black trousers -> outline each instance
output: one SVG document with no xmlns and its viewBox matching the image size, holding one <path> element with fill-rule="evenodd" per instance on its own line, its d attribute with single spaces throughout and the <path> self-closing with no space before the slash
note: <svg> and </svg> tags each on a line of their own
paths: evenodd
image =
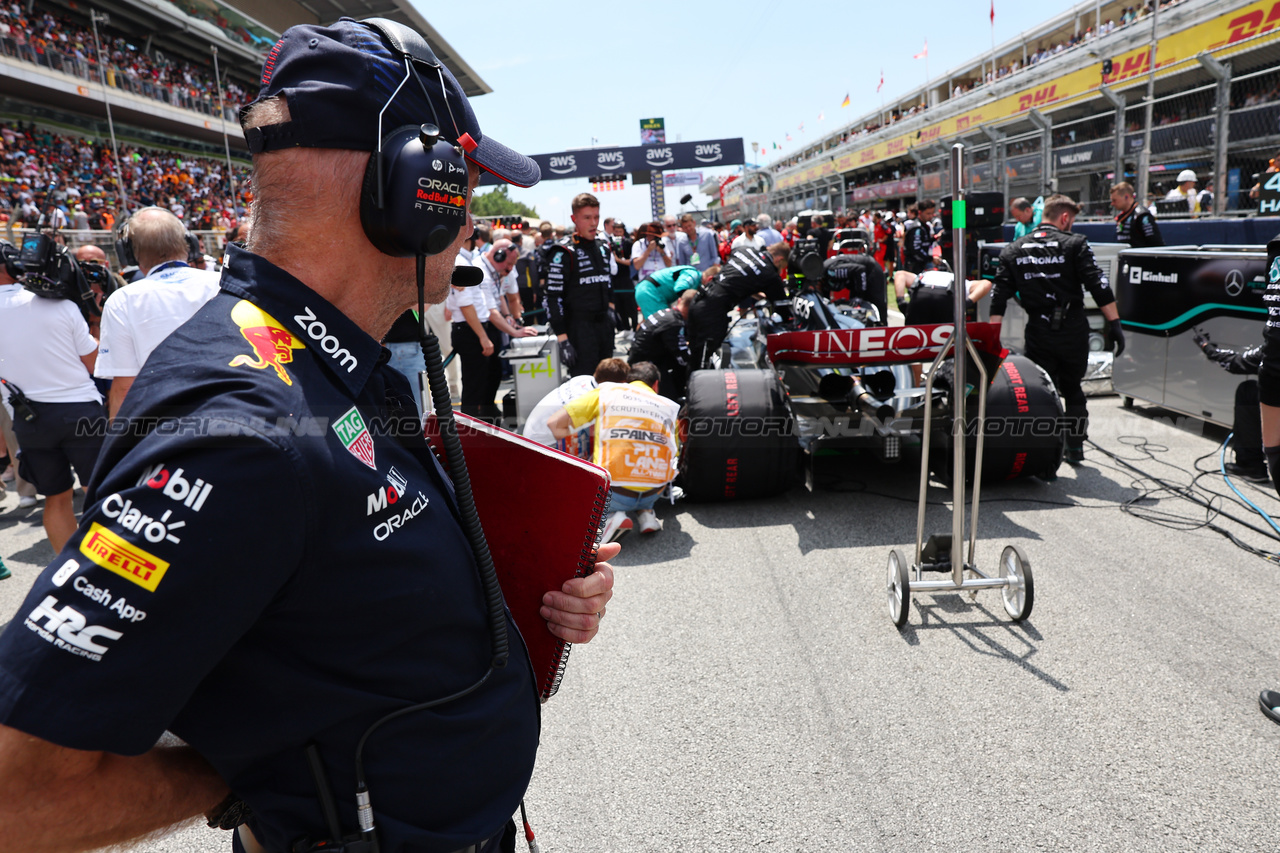
<svg viewBox="0 0 1280 853">
<path fill-rule="evenodd" d="M 638 307 L 635 297 L 634 285 L 628 281 L 629 287 L 613 289 L 613 300 L 615 308 L 626 329 L 634 331 L 638 324 Z"/>
<path fill-rule="evenodd" d="M 724 341 L 729 327 L 729 318 L 728 313 L 735 303 L 730 295 L 713 295 L 701 294 L 691 307 L 686 325 L 691 355 L 691 370 L 706 368 L 711 354 L 716 352 Z"/>
<path fill-rule="evenodd" d="M 1081 309 L 1067 316 L 1061 329 L 1053 330 L 1043 326 L 1028 326 L 1026 332 L 1026 355 L 1048 373 L 1063 400 L 1066 418 L 1066 443 L 1068 447 L 1081 447 L 1087 436 L 1088 419 L 1085 395 L 1081 384 L 1087 369 L 1089 326 Z"/>
<path fill-rule="evenodd" d="M 1263 448 L 1259 402 L 1259 386 L 1257 381 L 1251 379 L 1243 382 L 1236 388 L 1232 445 L 1238 465 L 1254 467 L 1261 466 L 1265 463 Z"/>
<path fill-rule="evenodd" d="M 482 324 L 485 333 L 494 345 L 494 354 L 488 357 L 483 354 L 480 339 L 468 324 L 455 322 L 452 326 L 452 346 L 461 361 L 462 394 L 461 412 L 476 417 L 491 418 L 500 413 L 495 404 L 495 398 L 501 382 L 502 361 L 497 354 L 501 336 L 488 321 Z"/>
<path fill-rule="evenodd" d="M 568 317 L 567 332 L 568 338 L 576 353 L 577 360 L 571 371 L 572 376 L 593 374 L 600 361 L 613 357 L 615 332 L 607 311 L 572 313 Z"/>
</svg>

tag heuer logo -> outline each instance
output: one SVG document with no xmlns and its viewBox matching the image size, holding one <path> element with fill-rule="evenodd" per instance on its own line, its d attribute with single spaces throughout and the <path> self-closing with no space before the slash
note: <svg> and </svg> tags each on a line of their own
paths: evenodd
<svg viewBox="0 0 1280 853">
<path fill-rule="evenodd" d="M 369 467 L 376 470 L 374 444 L 371 436 L 357 408 L 353 406 L 335 422 L 332 428 L 343 444 L 350 453 Z"/>
</svg>

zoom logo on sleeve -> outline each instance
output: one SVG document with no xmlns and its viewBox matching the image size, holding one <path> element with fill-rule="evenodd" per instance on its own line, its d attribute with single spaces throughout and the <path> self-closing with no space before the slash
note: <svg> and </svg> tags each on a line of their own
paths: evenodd
<svg viewBox="0 0 1280 853">
<path fill-rule="evenodd" d="M 109 649 L 99 641 L 116 640 L 123 636 L 122 632 L 99 626 L 88 626 L 86 617 L 71 606 L 59 606 L 58 600 L 49 594 L 30 614 L 24 621 L 25 626 L 47 642 L 69 653 L 98 662 Z"/>
</svg>

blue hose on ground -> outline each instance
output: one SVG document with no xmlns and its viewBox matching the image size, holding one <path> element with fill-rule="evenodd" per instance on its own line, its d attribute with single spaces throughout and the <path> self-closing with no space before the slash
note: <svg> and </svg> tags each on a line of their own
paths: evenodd
<svg viewBox="0 0 1280 853">
<path fill-rule="evenodd" d="M 1280 526 L 1273 520 L 1271 516 L 1261 509 L 1241 493 L 1231 481 L 1225 470 L 1225 453 L 1228 445 L 1235 433 L 1231 433 L 1227 437 L 1220 450 L 1220 472 L 1229 488 L 1246 504 L 1261 516 L 1276 532 L 1280 535 Z"/>
</svg>

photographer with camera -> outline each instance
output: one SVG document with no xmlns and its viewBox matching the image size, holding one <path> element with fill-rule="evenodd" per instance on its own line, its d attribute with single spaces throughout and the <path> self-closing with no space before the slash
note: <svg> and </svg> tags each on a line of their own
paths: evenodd
<svg viewBox="0 0 1280 853">
<path fill-rule="evenodd" d="M 145 276 L 106 299 L 102 314 L 100 346 L 94 376 L 112 381 L 109 397 L 109 415 L 114 419 L 126 395 L 153 350 L 218 292 L 220 275 L 214 272 L 195 269 L 188 265 L 189 247 L 186 230 L 179 218 L 164 208 L 148 207 L 138 211 L 121 226 L 117 248 L 122 265 L 136 264 Z"/>
<path fill-rule="evenodd" d="M 73 254 L 93 294 L 92 301 L 93 309 L 86 318 L 92 336 L 96 339 L 100 338 L 101 313 L 107 298 L 115 291 L 125 286 L 124 280 L 109 268 L 106 253 L 98 246 L 87 243 L 78 247 Z"/>
<path fill-rule="evenodd" d="M 105 417 L 101 397 L 91 377 L 98 347 L 79 308 L 69 298 L 45 298 L 20 284 L 16 278 L 27 271 L 18 266 L 16 249 L 5 241 L 0 241 L 3 268 L 0 272 L 0 396 L 13 424 L 13 431 L 19 446 L 18 465 L 20 475 L 45 496 L 42 523 L 53 551 L 60 551 L 74 532 L 77 524 L 73 504 L 73 468 L 81 483 L 88 483 L 102 443 L 100 421 Z M 87 421 L 91 429 L 80 429 Z"/>
</svg>

